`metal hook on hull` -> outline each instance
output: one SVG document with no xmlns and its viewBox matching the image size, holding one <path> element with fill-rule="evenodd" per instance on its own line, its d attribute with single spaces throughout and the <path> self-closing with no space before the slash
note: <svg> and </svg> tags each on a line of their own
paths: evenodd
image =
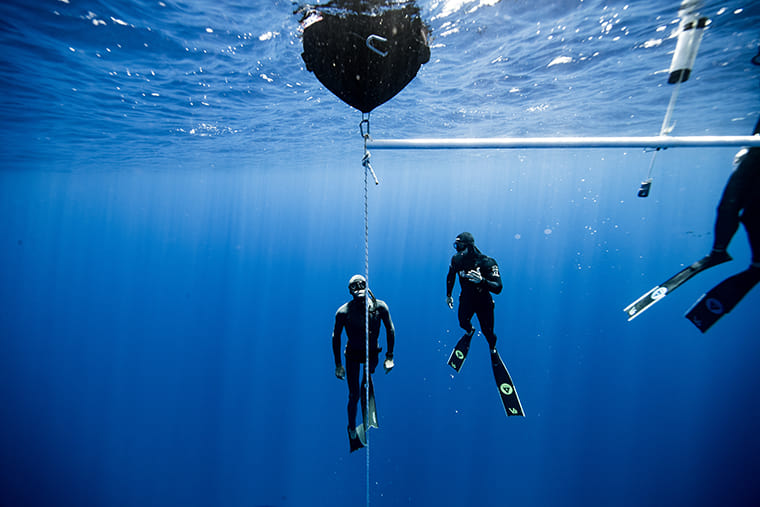
<svg viewBox="0 0 760 507">
<path fill-rule="evenodd" d="M 388 52 L 387 51 L 383 51 L 375 47 L 373 44 L 376 41 L 383 43 L 388 43 L 387 39 L 381 36 L 374 34 L 368 36 L 365 42 L 366 45 L 370 50 L 383 57 L 387 56 Z"/>
</svg>

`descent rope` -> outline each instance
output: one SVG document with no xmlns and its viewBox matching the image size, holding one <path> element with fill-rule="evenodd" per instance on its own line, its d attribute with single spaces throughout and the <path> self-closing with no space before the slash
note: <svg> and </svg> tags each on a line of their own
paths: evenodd
<svg viewBox="0 0 760 507">
<path fill-rule="evenodd" d="M 365 293 L 365 363 L 364 367 L 365 381 L 364 387 L 365 389 L 364 409 L 365 418 L 369 417 L 370 377 L 369 340 L 369 307 L 370 303 L 369 272 L 368 193 L 368 178 L 370 170 L 374 174 L 369 161 L 370 157 L 370 153 L 367 147 L 367 142 L 369 138 L 369 113 L 363 113 L 360 125 L 360 131 L 364 140 L 364 154 L 362 160 L 362 164 L 364 168 L 364 229 L 365 251 L 365 278 L 366 282 Z M 370 507 L 370 453 L 369 426 L 365 424 L 364 430 L 366 445 L 366 506 Z M 366 133 L 364 128 L 366 125 Z M 375 176 L 376 185 L 377 180 Z"/>
</svg>

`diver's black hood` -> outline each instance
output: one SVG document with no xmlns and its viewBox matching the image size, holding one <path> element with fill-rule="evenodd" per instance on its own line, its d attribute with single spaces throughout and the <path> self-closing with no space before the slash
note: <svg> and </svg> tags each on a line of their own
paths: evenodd
<svg viewBox="0 0 760 507">
<path fill-rule="evenodd" d="M 463 244 L 468 245 L 474 245 L 475 242 L 472 234 L 468 232 L 464 232 L 459 234 L 456 238 L 457 241 Z"/>
</svg>

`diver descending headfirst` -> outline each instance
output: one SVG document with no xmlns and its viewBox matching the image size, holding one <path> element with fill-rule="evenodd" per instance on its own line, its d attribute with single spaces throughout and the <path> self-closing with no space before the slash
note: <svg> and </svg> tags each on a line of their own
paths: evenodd
<svg viewBox="0 0 760 507">
<path fill-rule="evenodd" d="M 448 364 L 459 372 L 466 358 L 475 329 L 470 321 L 476 314 L 483 334 L 488 342 L 493 373 L 507 415 L 525 416 L 515 388 L 507 369 L 497 351 L 496 346 L 497 337 L 494 332 L 494 302 L 490 293 L 499 294 L 503 287 L 498 266 L 495 260 L 481 253 L 475 245 L 473 235 L 468 232 L 463 232 L 455 238 L 454 247 L 457 252 L 452 258 L 446 280 L 446 301 L 451 310 L 454 306 L 452 292 L 458 276 L 461 288 L 458 312 L 459 325 L 465 332 L 450 355 Z"/>
</svg>

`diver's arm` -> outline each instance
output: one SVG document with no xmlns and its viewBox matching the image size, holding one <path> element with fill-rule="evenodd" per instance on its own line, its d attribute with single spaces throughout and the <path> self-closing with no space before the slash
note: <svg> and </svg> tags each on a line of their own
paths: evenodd
<svg viewBox="0 0 760 507">
<path fill-rule="evenodd" d="M 388 306 L 382 301 L 378 301 L 380 308 L 380 312 L 381 318 L 386 330 L 386 335 L 387 349 L 383 366 L 386 374 L 392 370 L 394 366 L 393 355 L 395 343 L 395 328 L 392 322 Z"/>
<path fill-rule="evenodd" d="M 447 298 L 451 297 L 455 283 L 456 279 L 456 270 L 452 263 L 449 268 L 449 270 L 446 279 L 446 292 Z"/>
<path fill-rule="evenodd" d="M 335 323 L 332 338 L 332 346 L 336 368 L 340 367 L 342 366 L 341 351 L 341 337 L 342 331 L 345 325 L 346 315 L 344 311 L 344 306 L 337 311 L 335 318 Z"/>
<path fill-rule="evenodd" d="M 484 266 L 485 273 L 482 273 L 484 282 L 491 293 L 498 294 L 503 290 L 503 286 L 499 271 L 498 265 L 495 261 L 491 260 L 487 266 Z"/>
<path fill-rule="evenodd" d="M 456 270 L 453 264 L 453 258 L 446 279 L 446 302 L 450 309 L 454 309 L 454 302 L 452 296 L 453 287 L 454 287 L 456 279 Z"/>
<path fill-rule="evenodd" d="M 392 359 L 395 345 L 395 328 L 392 322 L 388 306 L 385 302 L 379 301 L 381 309 L 381 318 L 386 330 L 386 337 L 387 347 L 386 358 Z"/>
</svg>

